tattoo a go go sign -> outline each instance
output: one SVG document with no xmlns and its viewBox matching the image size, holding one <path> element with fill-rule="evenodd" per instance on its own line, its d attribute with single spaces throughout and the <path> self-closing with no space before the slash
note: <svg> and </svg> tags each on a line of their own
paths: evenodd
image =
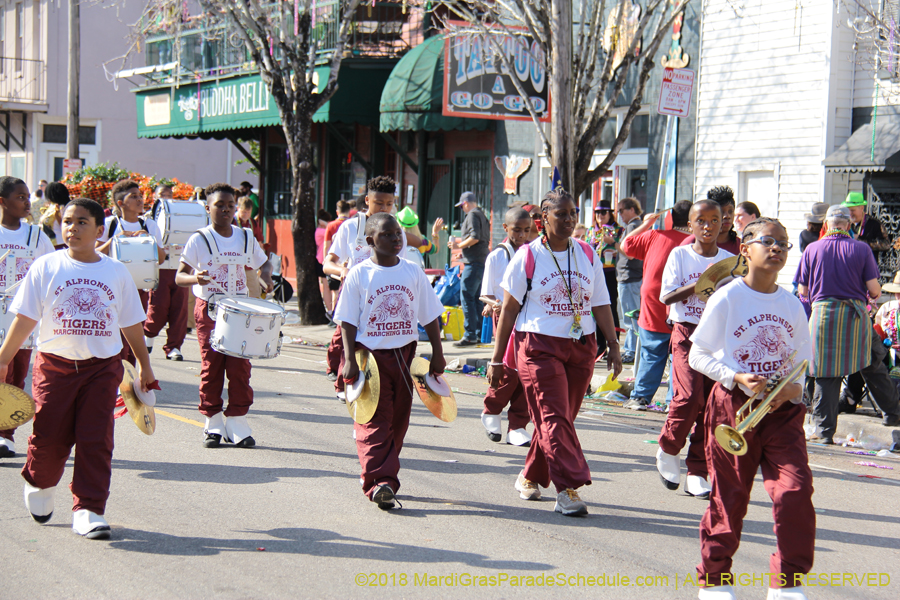
<svg viewBox="0 0 900 600">
<path fill-rule="evenodd" d="M 694 71 L 690 69 L 683 69 L 665 68 L 663 76 L 657 110 L 659 114 L 685 118 L 689 116 L 695 75 Z"/>
</svg>

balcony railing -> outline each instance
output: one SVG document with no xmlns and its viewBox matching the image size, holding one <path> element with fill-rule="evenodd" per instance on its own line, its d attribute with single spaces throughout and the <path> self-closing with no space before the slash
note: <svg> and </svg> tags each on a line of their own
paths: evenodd
<svg viewBox="0 0 900 600">
<path fill-rule="evenodd" d="M 44 85 L 46 67 L 44 61 L 11 57 L 0 57 L 0 102 L 11 102 L 41 104 L 46 103 L 46 93 Z"/>
<path fill-rule="evenodd" d="M 189 21 L 178 36 L 166 33 L 149 36 L 146 41 L 145 57 L 147 66 L 178 64 L 173 72 L 160 75 L 166 82 L 189 77 L 217 77 L 256 70 L 244 47 L 242 35 L 223 24 L 201 27 L 192 27 Z M 370 4 L 358 7 L 345 50 L 345 57 L 399 57 L 422 41 L 429 23 L 423 1 L 419 7 L 415 0 L 409 0 L 404 14 L 402 0 L 377 2 L 373 8 Z M 340 0 L 319 0 L 314 9 L 315 15 L 313 37 L 317 44 L 319 61 L 325 64 L 330 58 L 330 54 L 337 42 L 343 4 Z M 280 3 L 270 3 L 273 11 L 280 8 Z M 293 19 L 285 27 L 293 28 Z M 276 47 L 275 58 L 281 58 Z"/>
</svg>

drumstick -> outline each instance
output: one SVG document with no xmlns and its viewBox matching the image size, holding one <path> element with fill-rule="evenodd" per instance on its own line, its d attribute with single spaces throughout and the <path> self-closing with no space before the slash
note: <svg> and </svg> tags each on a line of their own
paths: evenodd
<svg viewBox="0 0 900 600">
<path fill-rule="evenodd" d="M 494 299 L 492 299 L 486 296 L 481 296 L 478 300 L 492 307 L 494 307 L 501 304 L 500 302 Z"/>
<path fill-rule="evenodd" d="M 8 293 L 20 285 L 24 282 L 24 278 L 14 284 L 5 289 L 4 293 Z M 3 259 L 1 258 L 0 258 L 1 261 Z"/>
<path fill-rule="evenodd" d="M 12 250 L 8 250 L 1 256 L 0 257 L 0 262 L 3 262 L 9 255 L 11 251 Z"/>
</svg>

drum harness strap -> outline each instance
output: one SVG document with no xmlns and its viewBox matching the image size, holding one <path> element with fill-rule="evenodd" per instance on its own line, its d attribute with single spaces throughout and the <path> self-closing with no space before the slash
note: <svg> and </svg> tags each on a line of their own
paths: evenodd
<svg viewBox="0 0 900 600">
<path fill-rule="evenodd" d="M 237 271 L 237 267 L 251 267 L 250 240 L 252 239 L 250 230 L 246 228 L 239 228 L 232 226 L 234 230 L 242 231 L 244 236 L 244 251 L 242 255 L 238 257 L 230 256 L 223 256 L 220 251 L 216 242 L 215 238 L 212 234 L 212 227 L 211 225 L 198 230 L 206 244 L 209 251 L 213 258 L 213 264 L 219 265 L 223 264 L 227 265 L 228 278 L 225 295 L 231 297 L 248 295 L 246 293 L 240 294 L 236 293 Z"/>
<path fill-rule="evenodd" d="M 39 225 L 30 225 L 26 245 L 26 249 L 10 249 L 4 265 L 5 267 L 5 282 L 3 292 L 9 287 L 16 283 L 17 275 L 17 266 L 18 258 L 29 258 L 34 259 L 39 241 L 42 227 Z"/>
<path fill-rule="evenodd" d="M 113 238 L 117 229 L 118 224 L 120 219 L 117 215 L 113 219 L 109 229 L 108 236 L 109 238 Z M 139 217 L 138 221 L 142 230 L 149 234 L 149 230 L 144 220 Z M 121 230 L 124 231 L 124 226 Z"/>
</svg>

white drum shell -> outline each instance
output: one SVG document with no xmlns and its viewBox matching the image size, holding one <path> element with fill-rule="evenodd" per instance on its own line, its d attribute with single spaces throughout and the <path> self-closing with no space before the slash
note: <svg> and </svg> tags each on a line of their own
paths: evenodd
<svg viewBox="0 0 900 600">
<path fill-rule="evenodd" d="M 0 293 L 0 344 L 2 344 L 6 336 L 9 332 L 16 315 L 9 310 L 14 298 L 14 294 L 6 294 Z M 35 346 L 35 336 L 41 325 L 38 324 L 21 347 L 21 349 L 33 349 Z"/>
<path fill-rule="evenodd" d="M 181 255 L 182 255 L 184 246 L 180 245 L 172 244 L 166 247 L 168 258 L 160 265 L 160 269 L 166 269 L 177 270 L 179 267 Z"/>
<path fill-rule="evenodd" d="M 205 206 L 193 202 L 183 201 L 161 200 L 156 215 L 156 220 L 163 237 L 163 244 L 184 246 L 193 234 L 209 224 L 209 218 Z"/>
<path fill-rule="evenodd" d="M 281 344 L 281 328 L 285 321 L 286 313 L 281 307 L 274 303 L 258 299 L 226 297 L 218 299 L 216 303 L 216 323 L 210 343 L 213 350 L 231 356 L 249 359 L 262 359 L 275 358 L 280 354 Z"/>
<path fill-rule="evenodd" d="M 116 236 L 110 248 L 110 256 L 124 264 L 133 278 L 138 290 L 150 290 L 157 287 L 159 280 L 159 267 L 157 246 L 155 240 L 151 236 L 142 235 L 135 237 Z"/>
</svg>

